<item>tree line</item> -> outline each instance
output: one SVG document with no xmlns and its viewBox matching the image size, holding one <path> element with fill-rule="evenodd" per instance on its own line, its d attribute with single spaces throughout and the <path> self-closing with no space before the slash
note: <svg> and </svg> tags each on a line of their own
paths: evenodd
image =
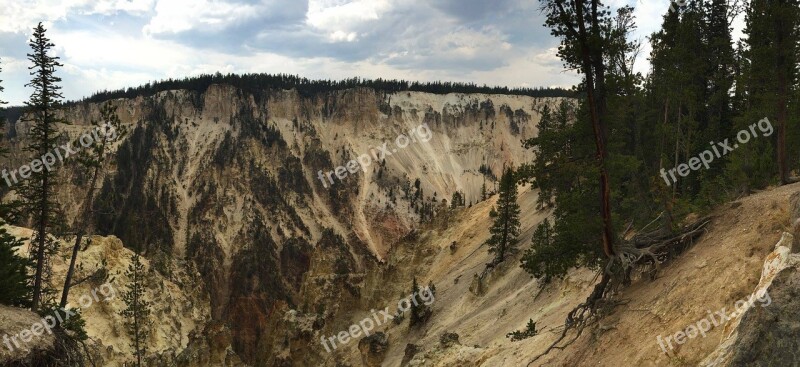
<svg viewBox="0 0 800 367">
<path fill-rule="evenodd" d="M 227 74 L 215 73 L 177 79 L 172 78 L 143 85 L 119 90 L 98 92 L 83 100 L 87 102 L 103 102 L 111 99 L 145 97 L 168 90 L 189 90 L 202 94 L 213 84 L 225 84 L 233 86 L 243 91 L 258 94 L 268 90 L 296 90 L 303 95 L 310 96 L 334 91 L 358 88 L 368 88 L 384 92 L 425 92 L 437 94 L 458 93 L 475 93 L 521 95 L 535 97 L 570 97 L 574 95 L 572 91 L 561 88 L 512 88 L 443 81 L 427 82 L 412 82 L 394 79 L 366 79 L 357 77 L 340 80 L 313 80 L 295 75 L 281 74 Z"/>
</svg>

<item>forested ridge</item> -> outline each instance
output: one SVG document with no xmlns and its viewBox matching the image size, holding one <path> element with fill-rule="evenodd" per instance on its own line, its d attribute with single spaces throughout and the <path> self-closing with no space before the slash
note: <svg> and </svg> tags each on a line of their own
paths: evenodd
<svg viewBox="0 0 800 367">
<path fill-rule="evenodd" d="M 557 88 L 513 88 L 453 82 L 414 82 L 399 80 L 351 78 L 340 80 L 313 80 L 295 75 L 281 74 L 226 74 L 216 73 L 178 79 L 169 79 L 143 85 L 143 86 L 112 91 L 99 92 L 83 100 L 90 102 L 102 102 L 110 99 L 123 98 L 147 97 L 162 91 L 183 89 L 203 93 L 213 84 L 226 84 L 254 94 L 268 90 L 288 90 L 295 89 L 303 95 L 307 96 L 334 91 L 364 87 L 386 92 L 424 92 L 437 94 L 460 93 L 475 93 L 521 95 L 535 97 L 570 97 L 575 95 L 569 89 Z"/>
</svg>

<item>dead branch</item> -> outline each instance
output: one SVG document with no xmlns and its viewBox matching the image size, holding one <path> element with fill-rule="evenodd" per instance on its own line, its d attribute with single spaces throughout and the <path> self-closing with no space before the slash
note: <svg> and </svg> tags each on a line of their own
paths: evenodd
<svg viewBox="0 0 800 367">
<path fill-rule="evenodd" d="M 102 279 L 105 274 L 104 273 L 103 269 L 97 269 L 96 271 L 89 275 L 77 281 L 71 283 L 69 286 L 71 288 L 90 280 L 97 279 Z"/>
</svg>

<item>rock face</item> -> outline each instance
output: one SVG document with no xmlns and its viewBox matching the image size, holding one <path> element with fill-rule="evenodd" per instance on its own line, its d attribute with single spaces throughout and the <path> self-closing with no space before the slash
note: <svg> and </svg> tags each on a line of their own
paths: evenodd
<svg viewBox="0 0 800 367">
<path fill-rule="evenodd" d="M 769 289 L 772 305 L 765 307 L 755 307 L 744 316 L 739 326 L 740 330 L 730 360 L 729 366 L 788 366 L 800 364 L 800 315 L 800 273 L 797 268 L 793 267 L 781 271 L 774 279 Z"/>
<path fill-rule="evenodd" d="M 30 332 L 33 325 L 42 323 L 42 319 L 39 315 L 27 310 L 0 305 L 0 334 L 5 338 L 0 345 L 0 366 L 36 366 L 56 356 L 56 338 L 54 334 L 45 332 L 40 336 L 32 336 Z M 19 337 L 24 337 L 29 340 L 25 341 Z M 38 332 L 43 332 L 40 327 Z"/>
<path fill-rule="evenodd" d="M 367 367 L 380 367 L 385 359 L 389 346 L 389 341 L 387 335 L 382 332 L 378 332 L 378 333 L 362 338 L 359 342 L 358 348 L 361 354 L 363 364 Z"/>
<path fill-rule="evenodd" d="M 76 268 L 76 279 L 88 279 L 72 287 L 69 295 L 67 308 L 80 309 L 81 316 L 87 321 L 85 329 L 90 339 L 87 343 L 96 353 L 94 357 L 99 365 L 111 367 L 123 366 L 132 353 L 130 338 L 124 327 L 125 319 L 119 314 L 126 306 L 121 297 L 129 281 L 125 273 L 133 254 L 131 250 L 123 247 L 122 241 L 115 237 L 92 236 L 85 246 L 81 247 Z M 206 325 L 210 318 L 207 295 L 202 292 L 202 285 L 199 274 L 172 261 L 156 263 L 155 259 L 144 259 L 145 273 L 145 298 L 150 304 L 151 317 L 150 336 L 145 342 L 148 348 L 149 354 L 146 359 L 148 366 L 163 366 L 165 361 L 173 362 L 175 354 L 187 347 L 196 344 L 197 334 L 201 334 L 210 340 L 223 332 Z M 59 289 L 64 285 L 57 282 L 63 281 L 72 251 L 71 243 L 61 242 L 60 251 L 51 261 L 53 273 L 50 285 L 52 289 Z M 205 354 L 225 353 L 230 344 L 230 330 L 226 328 L 227 338 L 203 348 Z M 202 353 L 195 356 L 187 352 L 181 360 L 187 362 L 186 366 L 205 366 Z M 32 237 L 32 230 L 26 228 L 7 226 L 9 233 L 20 238 L 28 239 Z M 29 252 L 27 241 L 18 251 L 22 254 Z M 0 338 L 6 329 L 0 328 Z"/>
<path fill-rule="evenodd" d="M 205 293 L 211 321 L 230 325 L 232 350 L 246 363 L 271 365 L 298 355 L 312 365 L 327 360 L 315 336 L 332 333 L 355 309 L 369 309 L 376 299 L 395 297 L 394 290 L 373 286 L 389 255 L 408 233 L 446 206 L 454 191 L 463 192 L 467 203 L 477 203 L 483 183 L 491 190 L 504 165 L 528 163 L 533 155 L 521 142 L 536 135 L 540 107 L 560 100 L 501 95 L 433 94 L 413 92 L 389 93 L 363 88 L 302 95 L 294 90 L 267 90 L 254 94 L 226 85 L 212 85 L 205 91 L 175 90 L 137 98 L 112 100 L 130 133 L 116 144 L 117 153 L 96 197 L 96 216 L 92 224 L 99 234 L 117 236 L 125 246 L 143 253 L 157 268 L 175 264 L 187 272 L 199 272 L 203 284 L 197 290 Z M 85 178 L 69 160 L 60 170 L 66 183 L 59 196 L 71 221 L 85 189 Z M 73 125 L 62 127 L 72 139 L 88 129 L 89 121 L 99 119 L 99 104 L 79 103 L 62 112 Z M 19 134 L 8 142 L 13 153 L 6 165 L 14 168 L 28 160 L 20 148 L 26 144 L 26 124 L 18 121 L 12 128 Z M 284 319 L 288 311 L 297 311 L 298 319 L 311 321 L 302 329 Z M 182 328 L 178 351 L 189 343 L 186 326 Z"/>
<path fill-rule="evenodd" d="M 767 256 L 760 281 L 754 292 L 759 302 L 753 302 L 737 312 L 737 316 L 725 326 L 723 340 L 720 345 L 701 365 L 710 366 L 791 366 L 800 364 L 800 327 L 800 254 L 791 253 L 794 236 L 785 232 L 780 242 L 776 244 L 774 252 Z"/>
</svg>

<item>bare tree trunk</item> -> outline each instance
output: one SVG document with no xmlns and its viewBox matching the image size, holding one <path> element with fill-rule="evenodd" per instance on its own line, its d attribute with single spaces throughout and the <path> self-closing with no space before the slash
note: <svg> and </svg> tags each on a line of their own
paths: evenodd
<svg viewBox="0 0 800 367">
<path fill-rule="evenodd" d="M 71 283 L 74 273 L 77 258 L 81 242 L 85 234 L 89 221 L 89 216 L 91 212 L 91 207 L 95 190 L 96 183 L 99 172 L 99 167 L 95 167 L 91 182 L 83 206 L 82 217 L 77 219 L 78 222 L 75 241 L 73 247 L 72 256 L 62 292 L 60 307 L 62 308 L 66 307 L 69 291 L 71 287 Z"/>
<path fill-rule="evenodd" d="M 676 138 L 674 156 L 674 167 L 677 167 L 679 162 L 679 146 L 682 135 L 682 129 L 681 125 L 682 115 L 681 103 L 677 103 L 677 113 L 676 134 Z M 677 196 L 678 181 L 673 184 L 673 199 Z"/>
</svg>

